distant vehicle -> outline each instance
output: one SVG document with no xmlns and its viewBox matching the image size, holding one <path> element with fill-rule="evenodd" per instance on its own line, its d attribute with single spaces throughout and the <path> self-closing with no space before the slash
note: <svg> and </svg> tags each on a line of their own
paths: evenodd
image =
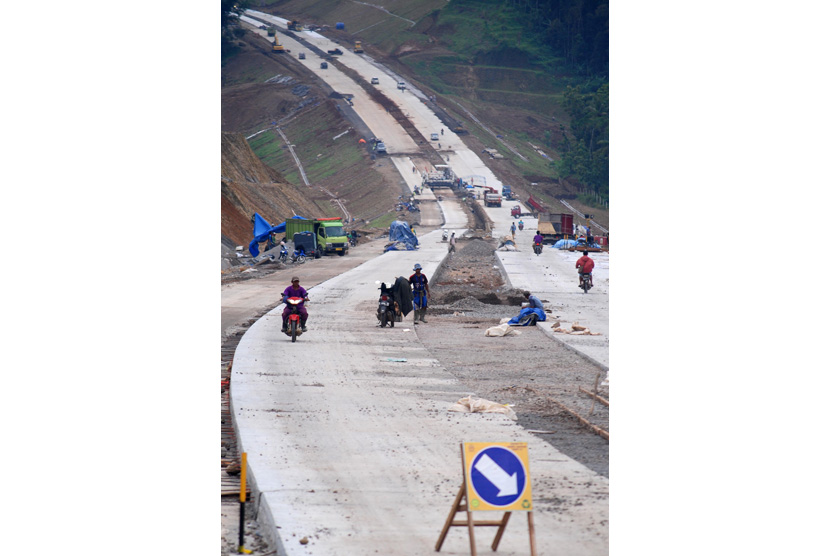
<svg viewBox="0 0 830 556">
<path fill-rule="evenodd" d="M 382 142 L 378 142 L 376 145 L 376 152 L 379 154 L 387 154 L 386 145 Z"/>
<path fill-rule="evenodd" d="M 302 52 L 300 53 L 299 54 L 299 59 L 305 60 L 303 59 L 307 58 L 305 57 L 305 53 L 303 52 Z"/>
<path fill-rule="evenodd" d="M 406 86 L 404 82 L 400 82 L 397 84 L 397 88 L 401 90 L 405 90 L 406 88 Z"/>
<path fill-rule="evenodd" d="M 432 133 L 430 137 L 431 140 L 434 141 L 438 141 L 439 139 L 439 134 L 437 133 Z"/>
<path fill-rule="evenodd" d="M 337 48 L 326 51 L 331 55 L 342 55 L 343 53 L 343 51 L 338 48 Z"/>
<path fill-rule="evenodd" d="M 354 52 L 357 53 L 362 53 L 364 52 L 361 41 L 356 41 L 354 47 Z"/>
<path fill-rule="evenodd" d="M 321 69 L 327 69 L 328 67 L 328 66 L 327 62 L 322 62 L 320 65 Z"/>
<path fill-rule="evenodd" d="M 379 84 L 379 80 L 377 77 L 373 77 L 372 79 L 371 77 L 371 84 L 375 85 Z"/>
<path fill-rule="evenodd" d="M 287 24 L 287 26 L 288 30 L 297 31 L 302 31 L 303 29 L 302 25 L 298 21 L 294 20 Z"/>
</svg>

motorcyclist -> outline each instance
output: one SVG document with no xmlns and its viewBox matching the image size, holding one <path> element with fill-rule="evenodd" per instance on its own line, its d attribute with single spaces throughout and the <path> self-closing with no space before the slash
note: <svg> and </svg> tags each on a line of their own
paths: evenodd
<svg viewBox="0 0 830 556">
<path fill-rule="evenodd" d="M 303 332 L 307 332 L 306 324 L 308 313 L 304 306 L 305 302 L 309 301 L 307 292 L 304 288 L 300 286 L 300 279 L 295 275 L 291 280 L 291 285 L 285 289 L 282 295 L 282 302 L 286 304 L 282 314 L 282 332 L 285 333 L 288 331 L 288 318 L 291 312 L 291 307 L 287 302 L 288 297 L 300 297 L 304 301 L 297 305 L 298 312 L 300 313 L 300 324 Z"/>
<path fill-rule="evenodd" d="M 524 226 L 524 222 L 520 219 L 518 223 L 518 228 L 521 232 L 523 230 Z"/>
<path fill-rule="evenodd" d="M 576 267 L 579 273 L 580 279 L 579 285 L 581 287 L 585 278 L 588 278 L 589 289 L 593 287 L 592 278 L 592 271 L 594 267 L 594 262 L 588 255 L 588 251 L 586 250 L 581 258 L 577 260 Z"/>
<path fill-rule="evenodd" d="M 537 229 L 537 232 L 534 237 L 533 240 L 534 248 L 536 244 L 542 245 L 543 243 L 543 239 L 544 239 L 540 232 Z"/>
</svg>

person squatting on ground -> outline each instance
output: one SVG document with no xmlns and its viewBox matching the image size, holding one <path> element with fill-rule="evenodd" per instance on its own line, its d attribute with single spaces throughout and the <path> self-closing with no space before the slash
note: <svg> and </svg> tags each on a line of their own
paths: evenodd
<svg viewBox="0 0 830 556">
<path fill-rule="evenodd" d="M 448 254 L 452 255 L 455 252 L 456 248 L 456 241 L 455 232 L 453 232 L 450 237 L 449 239 Z"/>
<path fill-rule="evenodd" d="M 422 268 L 420 264 L 415 264 L 414 269 L 415 273 L 409 277 L 409 282 L 413 289 L 413 324 L 418 324 L 419 318 L 421 322 L 426 323 L 424 316 L 428 305 L 429 291 L 428 280 L 426 276 L 421 272 Z"/>
<path fill-rule="evenodd" d="M 576 263 L 580 278 L 580 288 L 586 276 L 589 280 L 589 289 L 593 287 L 592 278 L 592 271 L 594 267 L 594 262 L 588 255 L 588 251 L 583 251 L 583 255 Z"/>
<path fill-rule="evenodd" d="M 524 291 L 523 293 L 529 304 L 529 308 L 534 309 L 538 309 L 544 311 L 543 305 L 541 301 L 537 296 L 533 295 L 528 291 Z"/>
<path fill-rule="evenodd" d="M 300 314 L 300 321 L 302 332 L 307 332 L 306 324 L 308 313 L 304 306 L 305 301 L 309 301 L 307 292 L 304 288 L 300 286 L 300 279 L 295 275 L 291 280 L 291 285 L 286 288 L 282 295 L 282 302 L 286 304 L 282 314 L 282 332 L 285 333 L 288 329 L 287 324 L 289 315 L 291 311 L 291 307 L 287 302 L 288 297 L 301 297 L 304 301 L 296 306 Z"/>
</svg>

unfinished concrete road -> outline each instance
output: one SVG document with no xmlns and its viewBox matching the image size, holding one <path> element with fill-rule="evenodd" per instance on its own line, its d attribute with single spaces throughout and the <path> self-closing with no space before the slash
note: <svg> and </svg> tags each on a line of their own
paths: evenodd
<svg viewBox="0 0 830 556">
<path fill-rule="evenodd" d="M 238 345 L 231 380 L 232 407 L 241 447 L 247 452 L 251 476 L 260 506 L 258 512 L 282 554 L 434 554 L 434 546 L 461 480 L 459 446 L 462 441 L 527 442 L 530 449 L 538 553 L 608 554 L 608 479 L 580 464 L 502 415 L 449 413 L 448 407 L 466 394 L 453 376 L 419 342 L 409 323 L 400 323 L 393 329 L 376 328 L 377 282 L 410 275 L 413 263 L 420 262 L 430 277 L 447 253 L 438 231 L 422 236 L 420 251 L 385 253 L 310 289 L 309 330 L 295 345 L 279 331 L 281 306 L 254 323 Z M 558 338 L 593 360 L 608 365 L 607 283 L 585 295 L 576 289 L 576 270 L 570 271 L 572 253 L 547 250 L 539 258 L 522 245 L 526 234 L 528 247 L 535 227 L 531 222 L 518 237 L 520 251 L 499 253 L 499 261 L 512 286 L 527 288 L 546 300 L 557 316 L 606 332 L 600 337 Z M 462 147 L 449 155 L 456 175 L 484 175 L 488 186 L 502 187 L 474 152 Z M 435 130 L 436 116 L 426 113 L 416 93 L 403 92 L 395 99 L 422 134 Z M 529 550 L 526 525 L 514 517 L 499 548 L 499 554 L 528 554 Z M 441 552 L 452 554 L 469 554 L 467 533 L 450 534 Z M 506 207 L 485 209 L 497 232 L 506 232 L 512 220 Z M 395 162 L 405 182 L 412 188 L 418 179 L 402 157 Z M 492 537 L 486 529 L 478 534 L 480 550 Z M 345 66 L 360 56 L 342 56 Z M 598 267 L 608 269 L 607 259 L 598 261 Z M 456 213 L 450 200 L 446 214 Z"/>
<path fill-rule="evenodd" d="M 409 322 L 381 330 L 371 316 L 376 308 L 378 279 L 389 282 L 399 275 L 409 276 L 414 262 L 421 263 L 429 277 L 447 252 L 437 230 L 422 238 L 419 252 L 389 252 L 311 289 L 309 331 L 295 343 L 280 332 L 280 307 L 256 322 L 243 337 L 235 356 L 232 375 L 232 405 L 240 442 L 247 453 L 251 476 L 260 500 L 259 519 L 269 521 L 284 554 L 353 555 L 373 554 L 398 555 L 431 554 L 461 481 L 459 441 L 527 442 L 531 458 L 536 538 L 541 554 L 607 554 L 608 480 L 578 464 L 502 415 L 449 413 L 448 408 L 466 393 L 417 340 Z M 526 524 L 520 515 L 508 527 L 498 553 L 506 555 L 528 554 L 529 544 Z M 469 554 L 468 538 L 457 531 L 447 537 L 442 554 Z M 490 529 L 479 532 L 480 546 L 491 541 Z"/>
</svg>

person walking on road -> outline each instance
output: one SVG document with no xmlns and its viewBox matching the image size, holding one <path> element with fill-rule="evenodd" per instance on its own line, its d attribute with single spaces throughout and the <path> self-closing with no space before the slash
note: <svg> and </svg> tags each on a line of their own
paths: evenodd
<svg viewBox="0 0 830 556">
<path fill-rule="evenodd" d="M 450 237 L 449 239 L 448 254 L 451 255 L 455 252 L 456 248 L 456 241 L 455 232 L 453 232 Z"/>
<path fill-rule="evenodd" d="M 413 289 L 413 324 L 418 324 L 418 321 L 425 323 L 427 322 L 424 317 L 428 304 L 429 293 L 428 278 L 421 272 L 423 267 L 419 264 L 415 264 L 413 269 L 414 273 L 409 278 L 409 282 Z"/>
<path fill-rule="evenodd" d="M 515 242 L 516 226 L 515 220 L 511 225 L 510 231 L 514 242 Z"/>
</svg>

